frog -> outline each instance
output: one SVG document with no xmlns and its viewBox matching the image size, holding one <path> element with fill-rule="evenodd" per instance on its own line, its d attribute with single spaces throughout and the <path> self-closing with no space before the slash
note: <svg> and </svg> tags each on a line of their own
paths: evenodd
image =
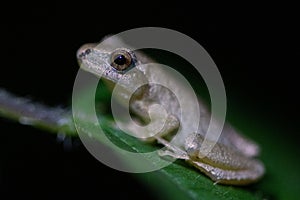
<svg viewBox="0 0 300 200">
<path fill-rule="evenodd" d="M 156 143 L 166 147 L 158 152 L 160 157 L 170 157 L 184 160 L 196 169 L 208 176 L 215 183 L 227 185 L 245 185 L 254 183 L 261 179 L 265 172 L 264 164 L 256 158 L 260 152 L 260 147 L 255 142 L 241 134 L 232 126 L 228 123 L 226 123 L 218 140 L 206 155 L 201 155 L 200 149 L 210 122 L 211 114 L 201 97 L 197 97 L 197 103 L 201 109 L 199 126 L 201 128 L 196 132 L 190 128 L 194 119 L 188 118 L 182 120 L 180 117 L 181 113 L 179 104 L 174 93 L 161 85 L 151 84 L 151 80 L 157 79 L 157 77 L 174 83 L 176 90 L 180 91 L 184 103 L 190 104 L 191 95 L 186 88 L 177 82 L 176 78 L 158 67 L 154 67 L 148 63 L 155 63 L 154 59 L 147 55 L 143 51 L 135 50 L 126 44 L 121 38 L 108 36 L 98 43 L 88 43 L 81 46 L 77 52 L 77 58 L 80 68 L 94 75 L 102 78 L 111 89 L 117 86 L 122 88 L 121 97 L 129 102 L 129 109 L 138 123 L 145 124 L 150 123 L 153 118 L 161 120 L 158 116 L 162 115 L 161 109 L 152 109 L 151 117 L 148 110 L 154 105 L 163 105 L 166 112 L 164 124 L 158 133 L 144 133 L 134 127 L 128 127 L 128 129 L 138 136 L 143 142 Z M 184 127 L 185 132 L 178 136 L 176 133 L 182 127 Z M 139 81 L 146 84 L 141 87 L 137 88 L 136 85 Z M 135 90 L 134 94 L 130 96 L 129 92 Z M 191 108 L 188 112 L 195 112 Z M 173 141 L 174 135 L 176 135 L 176 140 Z M 216 120 L 211 123 L 219 123 Z"/>
</svg>

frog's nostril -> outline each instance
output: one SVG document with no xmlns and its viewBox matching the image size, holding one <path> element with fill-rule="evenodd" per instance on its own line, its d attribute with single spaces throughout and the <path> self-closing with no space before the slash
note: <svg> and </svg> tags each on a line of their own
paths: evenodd
<svg viewBox="0 0 300 200">
<path fill-rule="evenodd" d="M 86 49 L 84 53 L 86 55 L 88 55 L 91 51 L 91 49 Z"/>
<path fill-rule="evenodd" d="M 92 43 L 90 44 L 86 44 L 80 47 L 77 52 L 77 59 L 82 59 L 87 55 L 90 53 L 91 53 L 92 49 L 97 45 Z"/>
</svg>

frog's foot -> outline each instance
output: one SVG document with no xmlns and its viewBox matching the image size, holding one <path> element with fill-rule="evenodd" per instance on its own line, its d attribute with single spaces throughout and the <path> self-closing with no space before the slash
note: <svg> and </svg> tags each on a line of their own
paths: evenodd
<svg viewBox="0 0 300 200">
<path fill-rule="evenodd" d="M 167 150 L 161 150 L 163 149 L 159 150 L 158 151 L 158 155 L 162 157 L 169 156 L 176 159 L 181 159 L 185 160 L 189 159 L 188 155 L 184 153 L 182 155 L 181 152 L 177 153 L 179 152 L 175 152 Z"/>
<path fill-rule="evenodd" d="M 159 143 L 164 145 L 165 147 L 165 148 L 158 150 L 159 157 L 160 156 L 169 156 L 178 159 L 182 159 L 186 160 L 190 158 L 189 157 L 187 153 L 179 148 L 173 145 L 169 142 L 160 137 L 155 137 L 158 142 Z"/>
</svg>

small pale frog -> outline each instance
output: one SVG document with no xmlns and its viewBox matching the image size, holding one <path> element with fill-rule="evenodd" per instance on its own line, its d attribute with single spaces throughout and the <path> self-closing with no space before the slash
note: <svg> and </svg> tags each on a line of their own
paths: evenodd
<svg viewBox="0 0 300 200">
<path fill-rule="evenodd" d="M 159 152 L 161 156 L 171 156 L 175 158 L 183 159 L 204 173 L 217 183 L 236 185 L 242 185 L 251 183 L 257 181 L 264 173 L 264 167 L 262 163 L 255 158 L 259 153 L 259 146 L 252 141 L 239 134 L 229 125 L 225 125 L 221 135 L 217 143 L 205 157 L 201 157 L 199 150 L 209 123 L 210 115 L 203 103 L 199 100 L 199 105 L 201 109 L 201 118 L 200 125 L 203 131 L 196 133 L 188 129 L 193 119 L 186 118 L 185 120 L 180 121 L 180 110 L 179 105 L 173 93 L 161 86 L 149 84 L 144 87 L 139 88 L 133 96 L 129 96 L 124 93 L 123 98 L 130 99 L 130 111 L 138 118 L 145 123 L 150 122 L 148 110 L 153 104 L 159 104 L 163 106 L 167 112 L 167 119 L 165 124 L 158 134 L 144 140 L 152 142 L 155 141 L 165 146 L 168 150 Z M 120 40 L 107 38 L 99 46 L 96 44 L 87 44 L 82 46 L 77 53 L 77 58 L 83 69 L 96 75 L 100 75 L 112 85 L 116 83 L 123 77 L 122 87 L 126 90 L 134 88 L 137 81 L 145 82 L 153 80 L 159 76 L 170 82 L 174 82 L 178 90 L 184 98 L 183 102 L 190 104 L 189 99 L 191 99 L 190 93 L 184 87 L 179 84 L 176 85 L 176 78 L 162 70 L 158 68 L 153 68 L 146 63 L 154 63 L 148 56 L 138 51 L 133 51 Z M 170 136 L 180 128 L 180 126 L 184 126 L 186 131 L 183 135 L 178 138 L 175 144 L 170 143 Z M 125 73 L 132 69 L 136 70 L 131 73 Z M 152 116 L 160 116 L 159 111 Z M 144 134 L 138 131 L 137 134 Z"/>
</svg>

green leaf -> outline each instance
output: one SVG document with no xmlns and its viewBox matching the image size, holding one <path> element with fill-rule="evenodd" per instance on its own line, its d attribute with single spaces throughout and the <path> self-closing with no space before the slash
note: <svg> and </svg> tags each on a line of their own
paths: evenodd
<svg viewBox="0 0 300 200">
<path fill-rule="evenodd" d="M 299 163 L 295 163 L 296 157 L 293 150 L 289 147 L 291 141 L 282 141 L 280 132 L 264 127 L 253 125 L 249 126 L 249 122 L 252 118 L 242 118 L 243 114 L 236 111 L 234 117 L 229 116 L 233 125 L 239 129 L 245 134 L 259 143 L 262 149 L 262 154 L 260 158 L 266 166 L 266 175 L 257 183 L 252 185 L 240 187 L 234 186 L 226 186 L 216 184 L 206 176 L 196 169 L 181 160 L 178 160 L 170 165 L 155 172 L 133 175 L 142 180 L 143 184 L 147 184 L 153 189 L 160 199 L 271 199 L 275 198 L 282 199 L 295 199 L 295 194 L 300 190 L 298 182 L 299 176 Z M 116 145 L 126 150 L 138 153 L 153 151 L 160 147 L 142 142 L 113 127 L 112 119 L 110 119 L 110 114 L 106 113 L 106 118 L 99 120 L 108 138 Z M 102 94 L 107 92 L 101 92 L 104 88 L 98 90 L 96 98 L 100 98 L 101 102 L 105 102 L 105 98 Z M 85 127 L 96 128 L 94 123 L 90 123 L 83 120 L 81 125 Z M 274 145 L 279 141 L 282 148 L 278 148 L 278 145 Z M 103 142 L 99 137 L 98 142 Z M 293 163 L 291 166 L 285 163 Z"/>
<path fill-rule="evenodd" d="M 259 126 L 258 122 L 250 123 L 253 119 L 260 120 L 250 116 L 247 118 L 236 110 L 233 115 L 229 115 L 230 120 L 234 126 L 253 139 L 261 145 L 262 152 L 260 157 L 266 167 L 266 175 L 257 183 L 252 185 L 240 187 L 234 186 L 227 186 L 215 184 L 206 176 L 182 160 L 178 160 L 170 165 L 155 172 L 151 172 L 142 174 L 132 174 L 137 178 L 150 187 L 159 199 L 260 199 L 297 199 L 297 194 L 300 190 L 299 177 L 299 173 L 300 165 L 298 161 L 299 155 L 296 143 L 292 138 L 285 138 L 282 130 L 274 128 L 265 124 Z M 109 113 L 104 112 L 106 117 L 101 116 L 101 125 L 107 137 L 116 145 L 125 150 L 139 153 L 153 151 L 161 147 L 151 144 L 147 144 L 135 138 L 128 135 L 114 127 Z M 25 100 L 20 109 L 15 105 L 19 105 L 20 101 L 16 104 L 13 103 L 17 97 L 2 92 L 2 98 L 0 98 L 0 114 L 5 117 L 17 120 L 24 115 L 24 108 L 34 106 L 39 109 L 39 112 L 45 112 L 56 113 L 57 108 L 51 108 Z M 58 123 L 61 119 L 49 118 L 54 120 L 50 121 L 46 118 L 30 125 L 42 128 L 48 131 L 57 133 L 66 130 L 66 133 L 72 136 L 77 135 L 71 120 L 61 128 Z M 107 90 L 103 90 L 95 97 L 102 103 L 98 105 L 99 110 L 104 111 L 109 100 Z M 99 128 L 95 124 L 88 120 L 88 118 L 84 118 L 79 120 L 79 126 L 92 130 Z M 24 117 L 35 117 L 36 113 L 29 113 Z M 99 135 L 96 139 L 100 143 L 104 143 Z M 124 163 L 129 162 L 123 159 Z M 85 99 L 81 99 L 83 104 Z"/>
<path fill-rule="evenodd" d="M 234 116 L 230 116 L 231 120 L 238 129 L 242 130 L 247 135 L 252 137 L 260 145 L 262 150 L 260 158 L 265 165 L 266 173 L 262 180 L 255 185 L 264 196 L 269 199 L 299 199 L 298 194 L 300 190 L 300 164 L 299 160 L 300 154 L 298 146 L 299 146 L 299 141 L 289 136 L 293 134 L 287 132 L 294 131 L 287 127 L 280 128 L 278 125 L 271 123 L 267 123 L 266 120 L 257 115 L 253 116 L 250 115 L 242 117 L 238 117 L 239 111 L 234 110 Z"/>
<path fill-rule="evenodd" d="M 199 171 L 190 166 L 182 160 L 177 160 L 177 161 L 164 168 L 161 169 L 155 172 L 151 172 L 143 174 L 136 174 L 135 176 L 146 183 L 156 191 L 155 194 L 158 194 L 158 198 L 163 199 L 262 199 L 262 193 L 255 191 L 256 192 L 251 191 L 245 187 L 241 187 L 225 186 L 216 184 L 211 180 Z M 111 122 L 106 119 L 102 119 L 101 126 L 107 136 L 113 143 L 121 148 L 138 153 L 147 152 L 157 150 L 158 146 L 145 143 L 121 131 L 110 126 Z M 83 126 L 85 130 L 89 129 L 94 133 L 93 129 L 98 129 L 97 125 L 84 121 L 79 121 L 79 126 Z M 101 137 L 93 136 L 101 142 Z M 131 161 L 123 160 L 125 164 Z M 153 162 L 157 162 L 154 159 Z"/>
</svg>

